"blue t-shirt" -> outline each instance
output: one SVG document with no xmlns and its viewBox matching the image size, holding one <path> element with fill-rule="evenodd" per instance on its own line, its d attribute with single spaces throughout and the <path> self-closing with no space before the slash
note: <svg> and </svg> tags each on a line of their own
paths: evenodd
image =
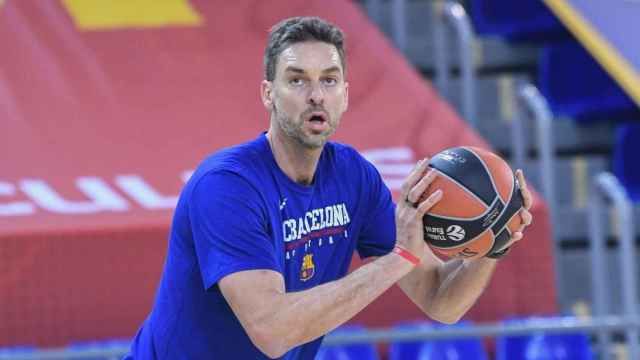
<svg viewBox="0 0 640 360">
<path fill-rule="evenodd" d="M 268 269 L 281 273 L 285 280 L 287 292 L 301 291 L 346 276 L 353 253 L 356 248 L 361 257 L 380 256 L 389 252 L 395 244 L 394 206 L 390 193 L 375 168 L 351 147 L 335 143 L 327 143 L 322 152 L 312 184 L 308 187 L 297 183 L 286 176 L 276 164 L 265 135 L 263 134 L 253 141 L 219 151 L 205 160 L 194 173 L 182 192 L 174 216 L 165 266 L 153 309 L 134 339 L 131 355 L 134 359 L 216 359 L 252 360 L 268 358 L 254 346 L 226 301 L 216 283 L 230 273 L 253 269 Z M 323 337 L 288 351 L 281 359 L 313 359 Z"/>
</svg>

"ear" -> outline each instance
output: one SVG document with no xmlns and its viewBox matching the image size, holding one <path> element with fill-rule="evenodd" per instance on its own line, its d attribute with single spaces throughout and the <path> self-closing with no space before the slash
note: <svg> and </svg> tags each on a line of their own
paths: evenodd
<svg viewBox="0 0 640 360">
<path fill-rule="evenodd" d="M 349 100 L 349 83 L 345 81 L 344 88 L 344 107 L 343 112 L 346 112 L 347 108 L 348 110 Z"/>
<path fill-rule="evenodd" d="M 261 83 L 260 88 L 261 97 L 263 104 L 267 110 L 271 110 L 272 109 L 273 101 L 273 86 L 272 82 L 265 80 L 264 79 Z"/>
</svg>

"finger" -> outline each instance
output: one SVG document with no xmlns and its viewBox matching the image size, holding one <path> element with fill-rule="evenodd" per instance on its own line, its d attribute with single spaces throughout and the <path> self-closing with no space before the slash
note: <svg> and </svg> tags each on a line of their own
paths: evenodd
<svg viewBox="0 0 640 360">
<path fill-rule="evenodd" d="M 443 195 L 443 190 L 439 189 L 434 192 L 426 199 L 419 204 L 418 203 L 417 212 L 418 217 L 422 217 L 425 214 L 436 204 L 440 201 Z"/>
<path fill-rule="evenodd" d="M 524 208 L 526 209 L 530 209 L 533 203 L 533 198 L 531 193 L 528 188 L 523 172 L 520 168 L 516 172 L 516 177 L 520 186 L 521 192 L 524 202 Z"/>
<path fill-rule="evenodd" d="M 409 192 L 423 176 L 426 169 L 428 165 L 428 158 L 424 158 L 418 162 L 414 168 L 405 180 L 402 185 L 401 190 L 402 199 L 404 200 L 408 199 Z"/>
<path fill-rule="evenodd" d="M 532 224 L 533 218 L 532 214 L 527 210 L 526 209 L 522 209 L 520 212 L 520 216 L 522 221 L 522 223 L 524 226 L 528 226 Z"/>
<path fill-rule="evenodd" d="M 513 244 L 513 243 L 518 241 L 522 239 L 523 237 L 523 233 L 519 231 L 515 231 L 511 236 L 510 243 Z"/>
<path fill-rule="evenodd" d="M 416 203 L 420 201 L 420 199 L 429 186 L 433 181 L 437 175 L 436 171 L 432 169 L 428 171 L 426 175 L 422 177 L 418 183 L 411 189 L 407 197 L 408 201 L 412 203 Z"/>
</svg>

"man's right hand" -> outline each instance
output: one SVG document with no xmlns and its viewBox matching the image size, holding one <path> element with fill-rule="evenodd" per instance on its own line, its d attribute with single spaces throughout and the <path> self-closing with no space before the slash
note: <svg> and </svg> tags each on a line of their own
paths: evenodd
<svg viewBox="0 0 640 360">
<path fill-rule="evenodd" d="M 428 157 L 418 162 L 416 166 L 402 184 L 400 197 L 396 207 L 395 215 L 396 221 L 396 246 L 400 247 L 409 252 L 417 258 L 422 258 L 426 244 L 424 240 L 423 216 L 442 198 L 442 190 L 438 189 L 427 198 L 420 202 L 422 195 L 426 192 L 433 181 L 436 177 L 436 171 L 432 169 L 428 171 Z"/>
</svg>

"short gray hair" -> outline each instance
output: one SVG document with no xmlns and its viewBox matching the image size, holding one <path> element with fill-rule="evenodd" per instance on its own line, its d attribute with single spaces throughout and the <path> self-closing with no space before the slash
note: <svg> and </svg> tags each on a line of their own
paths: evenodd
<svg viewBox="0 0 640 360">
<path fill-rule="evenodd" d="M 318 41 L 334 45 L 339 54 L 343 71 L 346 71 L 346 55 L 344 47 L 345 41 L 343 31 L 335 25 L 317 17 L 294 17 L 283 20 L 274 26 L 270 31 L 268 41 L 264 55 L 264 75 L 266 80 L 274 81 L 278 56 L 287 48 L 296 43 L 308 41 Z"/>
</svg>

